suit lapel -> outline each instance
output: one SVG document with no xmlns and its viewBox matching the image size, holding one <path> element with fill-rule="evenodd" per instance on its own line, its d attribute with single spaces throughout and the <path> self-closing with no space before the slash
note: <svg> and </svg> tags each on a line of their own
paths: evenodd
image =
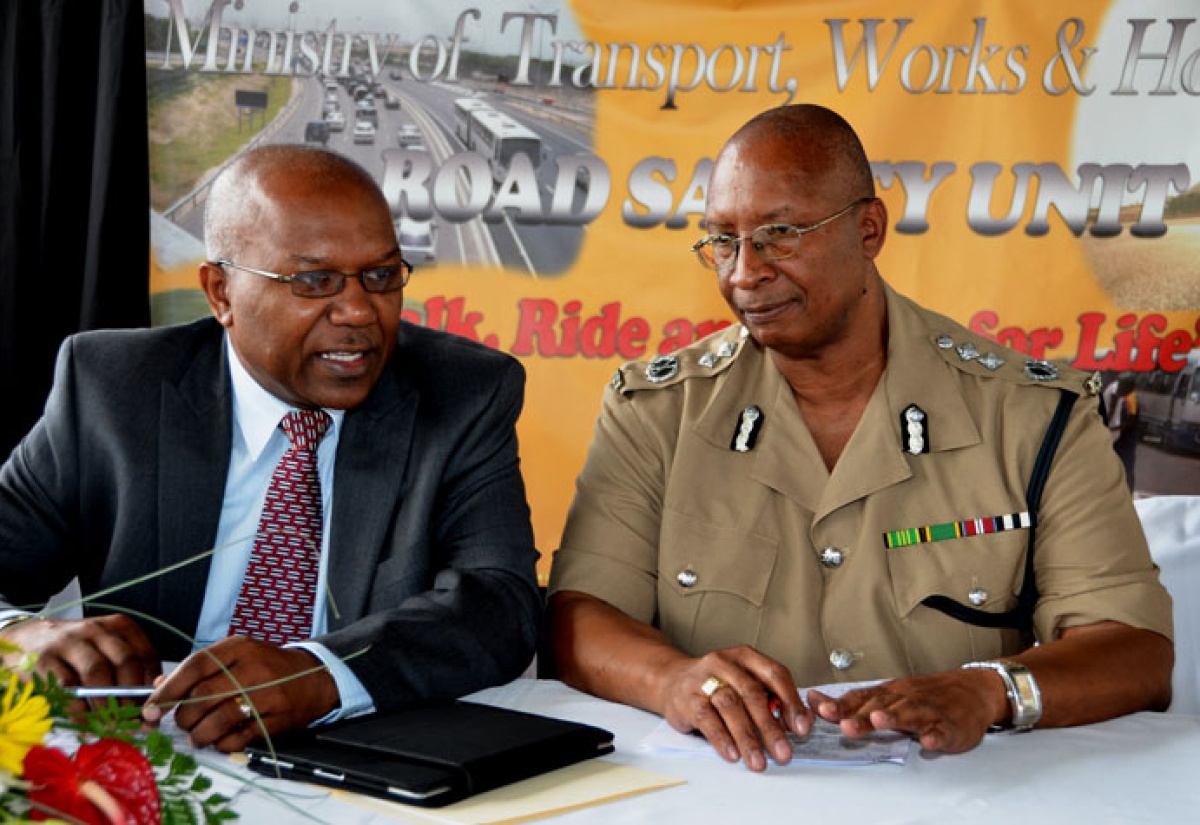
<svg viewBox="0 0 1200 825">
<path fill-rule="evenodd" d="M 180 563 L 212 547 L 219 522 L 231 449 L 232 427 L 229 380 L 223 338 L 219 333 L 199 346 L 192 364 L 177 384 L 163 384 L 161 395 L 161 419 L 159 429 L 159 569 Z M 159 616 L 172 626 L 189 634 L 194 632 L 206 586 L 210 564 L 208 557 L 164 578 L 158 590 Z"/>
<path fill-rule="evenodd" d="M 400 496 L 415 424 L 417 396 L 405 372 L 386 371 L 364 404 L 346 414 L 335 460 L 334 487 L 330 533 L 329 585 L 330 589 L 329 626 L 331 630 L 342 627 L 364 615 L 374 576 Z"/>
</svg>

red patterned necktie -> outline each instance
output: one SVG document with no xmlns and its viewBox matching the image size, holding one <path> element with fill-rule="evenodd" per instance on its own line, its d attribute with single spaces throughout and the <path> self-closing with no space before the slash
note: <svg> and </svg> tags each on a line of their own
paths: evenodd
<svg viewBox="0 0 1200 825">
<path fill-rule="evenodd" d="M 291 442 L 271 477 L 253 550 L 230 624 L 230 635 L 243 635 L 280 645 L 310 637 L 321 547 L 322 508 L 316 456 L 318 446 L 332 419 L 322 410 L 302 410 L 286 415 L 280 424 Z"/>
</svg>

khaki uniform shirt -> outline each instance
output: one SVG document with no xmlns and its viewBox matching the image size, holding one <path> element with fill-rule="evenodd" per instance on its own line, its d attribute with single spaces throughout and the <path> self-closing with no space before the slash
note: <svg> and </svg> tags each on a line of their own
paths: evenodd
<svg viewBox="0 0 1200 825">
<path fill-rule="evenodd" d="M 1026 512 L 1025 490 L 1062 386 L 1080 393 L 1051 468 L 1036 521 L 1037 638 L 1050 641 L 1059 629 L 1111 619 L 1171 637 L 1171 599 L 1161 585 L 1090 383 L 1083 373 L 1063 368 L 1060 378 L 1049 378 L 1043 361 L 1026 371 L 1027 357 L 999 346 L 887 289 L 889 345 L 886 369 L 832 474 L 827 471 L 786 382 L 765 352 L 736 325 L 677 353 L 679 371 L 672 375 L 667 362 L 631 364 L 619 370 L 608 390 L 552 571 L 550 591 L 573 590 L 595 595 L 640 621 L 658 626 L 675 645 L 692 655 L 745 643 L 788 666 L 799 685 L 894 677 L 956 668 L 964 662 L 1015 654 L 1023 648 L 1018 630 L 975 627 L 920 604 L 924 597 L 941 593 L 965 605 L 999 613 L 1014 607 L 1021 587 L 1029 530 L 1017 528 L 886 548 L 885 533 Z M 926 415 L 920 432 L 929 452 L 906 453 L 904 410 L 915 403 Z M 742 412 L 753 405 L 762 413 L 756 427 L 747 424 Z"/>
</svg>

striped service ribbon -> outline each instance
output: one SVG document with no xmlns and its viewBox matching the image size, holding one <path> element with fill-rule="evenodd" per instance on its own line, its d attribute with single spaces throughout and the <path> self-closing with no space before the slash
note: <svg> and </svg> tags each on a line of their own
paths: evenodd
<svg viewBox="0 0 1200 825">
<path fill-rule="evenodd" d="M 969 519 L 963 521 L 916 527 L 887 532 L 883 534 L 885 549 L 892 549 L 925 543 L 1019 529 L 1027 529 L 1034 526 L 1035 520 L 1028 511 L 1006 515 Z"/>
</svg>

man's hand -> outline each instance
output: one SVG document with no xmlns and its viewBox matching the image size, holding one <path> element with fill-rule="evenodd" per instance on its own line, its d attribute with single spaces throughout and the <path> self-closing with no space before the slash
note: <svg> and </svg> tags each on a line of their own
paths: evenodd
<svg viewBox="0 0 1200 825">
<path fill-rule="evenodd" d="M 764 749 L 779 764 L 787 763 L 792 758 L 792 749 L 786 735 L 789 730 L 803 737 L 811 727 L 813 717 L 801 701 L 790 673 L 783 665 L 746 646 L 712 652 L 696 659 L 681 659 L 667 666 L 661 703 L 663 717 L 677 730 L 683 732 L 700 731 L 723 758 L 731 762 L 743 760 L 749 769 L 760 772 L 766 768 Z M 701 688 L 713 677 L 721 684 L 707 697 Z"/>
<path fill-rule="evenodd" d="M 34 618 L 8 625 L 3 634 L 5 639 L 20 647 L 24 653 L 37 655 L 37 670 L 43 674 L 54 673 L 62 685 L 96 687 L 148 685 L 162 672 L 158 654 L 138 624 L 126 615 L 114 614 L 95 618 L 79 619 Z"/>
<path fill-rule="evenodd" d="M 838 724 L 846 737 L 859 738 L 877 730 L 903 731 L 914 735 L 925 749 L 955 753 L 967 751 L 977 746 L 991 725 L 1007 718 L 1009 709 L 1003 685 L 998 675 L 989 671 L 948 671 L 947 672 L 899 679 L 868 688 L 851 691 L 839 699 L 834 699 L 816 690 L 807 691 L 808 706 L 821 718 Z"/>
<path fill-rule="evenodd" d="M 786 731 L 803 736 L 809 731 L 814 717 L 801 702 L 792 676 L 785 666 L 747 646 L 715 651 L 698 658 L 690 657 L 671 644 L 659 630 L 634 619 L 596 597 L 576 591 L 560 591 L 550 601 L 553 655 L 561 679 L 571 686 L 610 700 L 633 705 L 660 714 L 680 733 L 701 732 L 721 756 L 732 763 L 741 759 L 753 771 L 766 770 L 765 750 L 780 764 L 790 761 L 793 752 Z M 713 677 L 721 684 L 706 696 L 703 686 Z"/>
<path fill-rule="evenodd" d="M 230 637 L 191 655 L 157 686 L 156 692 L 147 700 L 142 716 L 153 724 L 174 706 L 176 723 L 189 733 L 192 744 L 197 747 L 212 745 L 224 752 L 237 752 L 265 733 L 273 734 L 307 725 L 331 712 L 340 702 L 334 680 L 317 658 L 302 649 L 283 648 L 241 636 Z"/>
</svg>

